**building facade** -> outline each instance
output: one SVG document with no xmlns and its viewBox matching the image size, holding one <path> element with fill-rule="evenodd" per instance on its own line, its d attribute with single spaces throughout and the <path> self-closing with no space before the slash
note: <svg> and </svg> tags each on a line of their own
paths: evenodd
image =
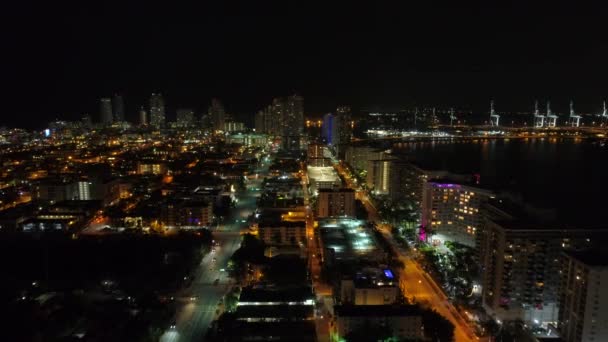
<svg viewBox="0 0 608 342">
<path fill-rule="evenodd" d="M 355 193 L 353 189 L 345 188 L 338 189 L 320 189 L 317 202 L 317 216 L 321 218 L 334 217 L 356 217 L 355 204 Z"/>
<path fill-rule="evenodd" d="M 608 341 L 608 293 L 605 289 L 608 285 L 608 261 L 606 253 L 594 252 L 568 252 L 563 254 L 562 265 L 560 272 L 561 280 L 560 293 L 559 326 L 562 340 L 566 342 L 581 342 Z"/>
<path fill-rule="evenodd" d="M 149 124 L 156 128 L 160 128 L 164 127 L 166 121 L 165 104 L 163 96 L 159 93 L 153 93 L 150 98 L 149 104 L 150 110 L 149 108 L 150 117 Z"/>
<path fill-rule="evenodd" d="M 195 125 L 195 114 L 193 109 L 189 108 L 181 108 L 176 111 L 176 121 L 177 127 L 183 128 L 194 127 Z"/>
<path fill-rule="evenodd" d="M 103 125 L 111 125 L 113 121 L 112 106 L 112 99 L 110 98 L 101 98 L 100 101 L 100 123 Z"/>
<path fill-rule="evenodd" d="M 421 340 L 423 337 L 423 327 L 421 314 L 416 306 L 373 305 L 358 306 L 356 305 L 339 305 L 334 307 L 335 317 L 335 322 L 333 334 L 336 335 L 336 340 L 343 338 L 348 338 L 352 332 L 359 332 L 364 331 L 365 327 L 371 326 L 384 328 L 390 332 L 390 336 L 396 337 L 400 340 Z"/>
<path fill-rule="evenodd" d="M 124 100 L 122 96 L 118 94 L 115 94 L 112 99 L 112 103 L 113 115 L 114 122 L 124 122 L 125 120 L 125 109 Z"/>
<path fill-rule="evenodd" d="M 458 242 L 471 247 L 475 247 L 476 236 L 483 222 L 483 218 L 480 212 L 481 206 L 495 196 L 492 192 L 481 188 L 448 182 L 430 181 L 423 184 L 422 213 L 422 226 L 432 231 L 435 239 L 442 243 L 445 240 Z"/>
<path fill-rule="evenodd" d="M 260 238 L 267 246 L 286 247 L 299 247 L 306 243 L 306 223 L 301 221 L 287 222 L 280 222 L 260 222 L 258 225 L 258 234 Z"/>
<path fill-rule="evenodd" d="M 514 215 L 504 210 L 499 201 L 493 201 L 483 207 L 484 222 L 477 241 L 482 280 L 482 294 L 483 306 L 489 314 L 500 320 L 521 320 L 538 324 L 556 322 L 558 318 L 560 278 L 561 252 L 575 249 L 580 250 L 590 247 L 594 241 L 607 233 L 607 229 L 588 229 L 568 227 L 557 223 L 544 223 L 529 219 L 523 219 L 519 214 Z"/>
</svg>

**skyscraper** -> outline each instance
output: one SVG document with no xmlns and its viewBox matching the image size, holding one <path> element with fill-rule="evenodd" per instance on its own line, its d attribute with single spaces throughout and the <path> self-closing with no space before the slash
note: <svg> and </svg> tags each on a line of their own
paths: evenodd
<svg viewBox="0 0 608 342">
<path fill-rule="evenodd" d="M 571 342 L 594 341 L 608 341 L 608 293 L 606 289 L 608 282 L 608 257 L 605 252 L 595 251 L 569 251 L 563 253 L 562 264 L 560 272 L 561 278 L 559 308 L 559 327 L 563 341 Z"/>
<path fill-rule="evenodd" d="M 287 150 L 298 150 L 300 147 L 300 139 L 303 131 L 304 121 L 303 96 L 295 95 L 287 97 L 286 105 L 286 109 L 284 123 L 284 133 L 283 148 Z"/>
<path fill-rule="evenodd" d="M 327 144 L 333 148 L 338 141 L 339 127 L 338 121 L 336 116 L 331 113 L 327 113 L 323 118 L 322 135 L 325 140 Z"/>
<path fill-rule="evenodd" d="M 115 94 L 112 99 L 112 103 L 113 115 L 114 122 L 121 122 L 125 121 L 125 110 L 123 98 L 121 95 Z"/>
<path fill-rule="evenodd" d="M 345 149 L 350 143 L 352 135 L 352 125 L 351 108 L 348 106 L 341 106 L 336 109 L 336 115 L 337 133 L 334 139 L 334 143 L 336 151 L 340 159 L 343 159 L 345 155 Z"/>
<path fill-rule="evenodd" d="M 144 126 L 147 125 L 147 113 L 144 107 L 145 106 L 141 106 L 139 113 L 139 124 L 140 126 Z"/>
<path fill-rule="evenodd" d="M 208 110 L 208 114 L 211 121 L 212 128 L 215 130 L 222 130 L 224 127 L 224 123 L 226 119 L 226 115 L 225 110 L 222 104 L 219 99 L 213 98 L 210 106 Z"/>
<path fill-rule="evenodd" d="M 194 125 L 194 119 L 195 117 L 194 110 L 190 108 L 183 108 L 177 110 L 176 115 L 177 126 L 180 127 L 193 127 Z"/>
<path fill-rule="evenodd" d="M 113 121 L 112 106 L 112 102 L 110 98 L 101 98 L 100 101 L 100 122 L 104 125 L 111 125 Z"/>
<path fill-rule="evenodd" d="M 150 125 L 151 125 L 157 128 L 160 128 L 164 126 L 166 118 L 165 113 L 165 105 L 164 100 L 161 94 L 152 93 L 150 100 Z"/>
</svg>

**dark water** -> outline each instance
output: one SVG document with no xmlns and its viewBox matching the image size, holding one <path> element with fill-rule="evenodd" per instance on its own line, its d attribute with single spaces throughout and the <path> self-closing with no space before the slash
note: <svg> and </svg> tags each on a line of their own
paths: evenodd
<svg viewBox="0 0 608 342">
<path fill-rule="evenodd" d="M 425 169 L 443 169 L 462 174 L 480 174 L 480 185 L 501 191 L 508 190 L 520 195 L 526 202 L 538 207 L 555 209 L 558 217 L 568 220 L 582 218 L 594 221 L 603 220 L 608 212 L 608 183 L 606 179 L 608 172 L 608 143 L 604 148 L 598 140 L 580 140 L 553 138 L 535 139 L 485 140 L 454 142 L 422 142 L 408 143 L 392 150 L 397 153 L 406 153 L 414 156 L 419 166 Z"/>
</svg>

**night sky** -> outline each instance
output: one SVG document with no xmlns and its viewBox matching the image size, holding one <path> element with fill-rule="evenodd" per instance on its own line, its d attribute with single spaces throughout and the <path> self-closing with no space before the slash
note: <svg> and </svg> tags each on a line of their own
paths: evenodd
<svg viewBox="0 0 608 342">
<path fill-rule="evenodd" d="M 76 119 L 87 113 L 98 119 L 98 99 L 117 92 L 124 95 L 129 119 L 135 120 L 137 110 L 154 90 L 165 95 L 170 119 L 178 107 L 194 107 L 199 112 L 207 108 L 211 97 L 219 97 L 230 112 L 242 118 L 249 117 L 273 98 L 297 92 L 305 97 L 305 112 L 316 114 L 332 111 L 337 104 L 350 104 L 357 109 L 399 109 L 413 105 L 459 106 L 483 111 L 493 96 L 499 111 L 529 110 L 534 99 L 551 99 L 555 110 L 565 112 L 569 99 L 573 97 L 581 111 L 598 112 L 602 101 L 608 94 L 608 15 L 605 7 L 581 7 L 574 2 L 556 1 L 530 6 L 527 1 L 491 5 L 460 1 L 451 6 L 405 5 L 396 1 L 391 5 L 362 6 L 349 2 L 328 5 L 328 1 L 316 5 L 288 2 L 247 1 L 239 3 L 179 7 L 167 0 L 160 6 L 143 3 L 138 5 L 105 2 L 82 2 L 80 6 L 49 2 L 42 4 L 4 4 L 1 16 L 2 34 L 3 103 L 0 125 L 40 128 L 53 118 Z"/>
</svg>

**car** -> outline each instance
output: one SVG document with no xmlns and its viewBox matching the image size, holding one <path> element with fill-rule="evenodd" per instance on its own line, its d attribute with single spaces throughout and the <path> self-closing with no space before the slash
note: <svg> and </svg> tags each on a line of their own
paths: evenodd
<svg viewBox="0 0 608 342">
<path fill-rule="evenodd" d="M 218 285 L 220 280 L 218 277 L 214 282 L 214 285 Z"/>
<path fill-rule="evenodd" d="M 191 296 L 190 299 L 190 301 L 195 301 L 199 298 L 196 296 Z"/>
<path fill-rule="evenodd" d="M 176 329 L 176 323 L 175 320 L 172 324 L 171 322 L 170 329 Z"/>
<path fill-rule="evenodd" d="M 215 257 L 211 260 L 214 262 L 218 261 L 217 260 Z"/>
</svg>

